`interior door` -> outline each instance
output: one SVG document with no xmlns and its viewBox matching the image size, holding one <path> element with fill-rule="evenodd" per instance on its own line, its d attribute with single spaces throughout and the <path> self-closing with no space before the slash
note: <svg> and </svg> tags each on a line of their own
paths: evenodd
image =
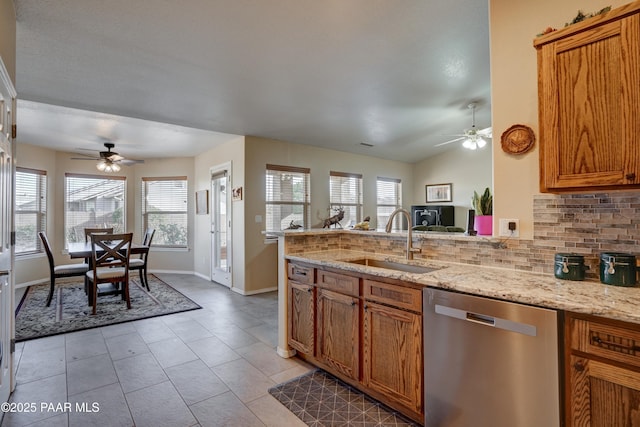
<svg viewBox="0 0 640 427">
<path fill-rule="evenodd" d="M 211 268 L 211 280 L 228 287 L 232 286 L 231 261 L 232 246 L 231 237 L 231 202 L 230 179 L 230 165 L 225 165 L 211 170 L 211 244 L 212 259 Z"/>
<path fill-rule="evenodd" d="M 13 185 L 14 167 L 12 155 L 15 119 L 16 94 L 3 63 L 0 58 L 0 402 L 7 402 L 10 394 L 15 384 L 14 379 L 12 343 L 15 329 L 13 323 L 14 291 L 12 270 L 13 260 L 13 248 L 11 238 L 13 227 Z"/>
</svg>

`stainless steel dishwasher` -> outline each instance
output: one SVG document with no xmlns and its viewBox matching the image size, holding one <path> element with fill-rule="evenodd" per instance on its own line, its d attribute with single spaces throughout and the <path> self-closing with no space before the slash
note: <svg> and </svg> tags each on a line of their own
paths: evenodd
<svg viewBox="0 0 640 427">
<path fill-rule="evenodd" d="M 560 396 L 558 352 L 558 319 L 556 310 L 547 309 L 435 289 L 425 289 L 423 293 L 424 325 L 425 427 L 551 427 L 560 425 Z"/>
</svg>

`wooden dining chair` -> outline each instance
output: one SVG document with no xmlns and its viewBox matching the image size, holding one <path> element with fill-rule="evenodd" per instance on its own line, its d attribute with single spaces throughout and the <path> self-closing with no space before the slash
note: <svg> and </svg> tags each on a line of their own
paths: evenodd
<svg viewBox="0 0 640 427">
<path fill-rule="evenodd" d="M 147 275 L 147 270 L 149 251 L 155 232 L 155 229 L 149 227 L 146 231 L 142 242 L 143 246 L 147 246 L 149 248 L 137 258 L 131 258 L 129 264 L 130 270 L 138 270 L 140 275 L 140 280 L 143 286 L 150 290 Z"/>
<path fill-rule="evenodd" d="M 111 228 L 84 228 L 85 240 L 85 242 L 91 242 L 90 238 L 91 234 L 113 234 L 114 230 L 112 226 Z"/>
<path fill-rule="evenodd" d="M 91 262 L 92 267 L 86 274 L 89 284 L 89 299 L 93 308 L 91 313 L 96 314 L 97 297 L 100 289 L 98 285 L 108 283 L 112 285 L 106 294 L 122 294 L 122 299 L 126 301 L 128 310 L 131 306 L 129 291 L 129 272 L 130 250 L 132 239 L 132 233 L 124 233 L 122 234 L 91 234 L 92 254 Z"/>
<path fill-rule="evenodd" d="M 45 233 L 43 232 L 38 232 L 38 235 L 41 240 L 48 259 L 50 271 L 50 288 L 46 303 L 46 307 L 50 306 L 54 291 L 55 285 L 55 280 L 59 278 L 79 276 L 84 276 L 87 272 L 89 268 L 88 263 L 80 263 L 60 265 L 56 266 L 54 262 L 51 246 Z"/>
</svg>

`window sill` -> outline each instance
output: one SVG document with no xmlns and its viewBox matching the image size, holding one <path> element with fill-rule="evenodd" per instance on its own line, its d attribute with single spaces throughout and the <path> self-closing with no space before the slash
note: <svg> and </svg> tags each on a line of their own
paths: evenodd
<svg viewBox="0 0 640 427">
<path fill-rule="evenodd" d="M 33 259 L 44 258 L 47 256 L 43 253 L 31 253 L 27 254 L 16 254 L 15 256 L 15 260 L 17 261 L 28 260 Z"/>
</svg>

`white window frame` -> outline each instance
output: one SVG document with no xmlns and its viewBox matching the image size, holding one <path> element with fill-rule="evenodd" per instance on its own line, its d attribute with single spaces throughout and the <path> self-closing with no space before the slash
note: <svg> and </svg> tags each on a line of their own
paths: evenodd
<svg viewBox="0 0 640 427">
<path fill-rule="evenodd" d="M 21 167 L 16 167 L 16 193 L 15 197 L 16 201 L 15 205 L 14 216 L 16 234 L 19 235 L 21 226 L 20 215 L 35 215 L 35 229 L 33 235 L 29 238 L 33 240 L 34 245 L 33 249 L 20 251 L 16 243 L 15 255 L 18 257 L 42 253 L 43 251 L 42 243 L 38 236 L 38 232 L 46 232 L 47 210 L 47 172 L 42 170 L 33 169 Z M 28 193 L 34 197 L 20 194 L 21 181 L 19 174 L 29 175 L 33 176 L 34 184 L 35 188 L 28 188 Z M 21 198 L 25 201 L 34 201 L 32 208 L 28 209 L 20 209 L 23 204 Z M 17 235 L 15 240 L 22 240 Z"/>
<path fill-rule="evenodd" d="M 355 224 L 362 221 L 363 203 L 363 178 L 362 174 L 330 171 L 330 207 L 329 217 L 335 215 L 341 208 L 345 210 L 345 221 L 340 222 L 343 227 Z"/>
<path fill-rule="evenodd" d="M 126 177 L 122 176 L 107 175 L 97 175 L 70 173 L 65 173 L 64 190 L 64 236 L 65 248 L 68 248 L 69 238 L 73 235 L 73 242 L 84 242 L 85 238 L 83 228 L 114 227 L 114 233 L 122 233 L 126 231 L 127 203 L 127 192 Z M 68 210 L 71 196 L 69 186 L 69 179 L 75 179 L 96 180 L 95 188 L 86 187 L 82 189 L 86 194 L 82 195 L 78 189 L 78 198 L 72 201 L 83 200 L 90 200 L 91 191 L 99 189 L 101 184 L 100 181 L 107 181 L 106 186 L 107 184 L 114 185 L 117 181 L 121 186 L 121 199 L 122 221 L 117 223 L 106 223 L 102 221 L 88 219 L 84 224 L 81 231 L 78 225 L 73 225 L 74 231 L 69 230 L 69 220 L 70 212 L 77 212 Z M 107 188 L 110 192 L 114 191 Z"/>
<path fill-rule="evenodd" d="M 402 183 L 400 178 L 377 177 L 376 184 L 376 197 L 377 201 L 376 208 L 376 212 L 377 228 L 382 228 L 386 226 L 391 213 L 397 209 L 402 207 Z M 394 219 L 392 230 L 400 230 L 402 227 L 402 215 L 397 215 Z"/>
<path fill-rule="evenodd" d="M 290 215 L 294 215 L 293 211 L 297 209 L 302 211 L 301 219 L 297 214 L 295 220 L 292 220 L 294 226 L 300 226 L 304 229 L 310 228 L 310 168 L 305 168 L 279 165 L 267 164 L 265 175 L 265 231 L 268 237 L 272 237 L 268 233 L 278 232 L 292 225 L 291 222 L 285 224 L 281 215 L 274 215 L 269 207 L 274 207 L 273 211 L 280 210 L 287 207 L 292 211 Z M 277 185 L 276 178 L 280 182 L 287 177 L 293 181 L 293 179 L 302 180 L 302 185 L 304 189 L 304 194 L 301 200 L 296 200 L 293 187 L 283 193 L 283 186 Z M 270 226 L 276 222 L 280 222 L 280 227 Z"/>
<path fill-rule="evenodd" d="M 153 248 L 182 249 L 186 249 L 189 245 L 189 237 L 188 228 L 189 224 L 188 209 L 188 181 L 186 176 L 176 176 L 174 177 L 143 177 L 141 180 L 141 202 L 142 228 L 141 232 L 143 236 L 147 228 L 155 228 L 155 233 L 153 243 Z M 184 183 L 184 193 L 172 196 L 179 197 L 183 202 L 184 209 L 160 210 L 150 211 L 148 203 L 148 195 L 149 193 L 148 186 L 160 182 L 166 182 L 168 181 Z M 157 215 L 178 216 L 184 216 L 185 231 L 184 229 L 185 239 L 183 244 L 170 244 L 164 243 L 164 240 L 162 227 L 154 227 L 153 224 L 149 224 L 149 214 Z"/>
</svg>

